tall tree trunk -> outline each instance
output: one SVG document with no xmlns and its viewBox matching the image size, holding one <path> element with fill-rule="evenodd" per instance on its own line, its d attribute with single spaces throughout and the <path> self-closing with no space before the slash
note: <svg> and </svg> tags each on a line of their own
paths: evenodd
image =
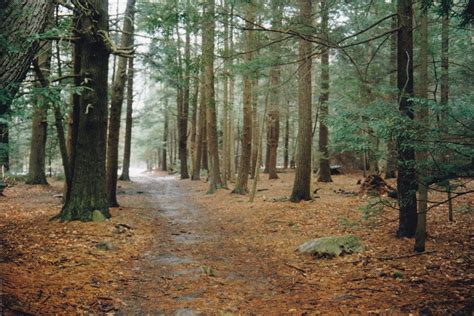
<svg viewBox="0 0 474 316">
<path fill-rule="evenodd" d="M 230 72 L 229 61 L 230 61 L 229 57 L 229 17 L 227 14 L 224 19 L 224 67 L 223 90 L 223 103 L 224 105 L 222 118 L 223 140 L 222 160 L 223 166 L 223 172 L 222 179 L 224 188 L 227 188 L 227 181 L 230 177 L 230 136 L 229 138 L 230 131 L 229 124 L 230 126 L 229 113 L 229 76 Z M 228 1 L 224 1 L 224 10 L 227 11 L 229 10 Z"/>
<path fill-rule="evenodd" d="M 185 42 L 184 70 L 183 87 L 180 83 L 179 93 L 178 95 L 180 99 L 178 110 L 178 119 L 177 117 L 178 129 L 179 154 L 180 164 L 180 175 L 181 179 L 185 179 L 189 178 L 187 159 L 187 143 L 189 107 L 190 87 L 190 32 L 188 24 L 186 27 Z M 178 57 L 181 54 L 178 50 Z M 181 60 L 180 56 L 179 60 Z M 179 34 L 178 39 L 179 41 Z"/>
<path fill-rule="evenodd" d="M 200 85 L 200 93 L 198 114 L 198 122 L 196 140 L 196 150 L 194 158 L 195 162 L 193 172 L 191 179 L 194 180 L 200 180 L 200 172 L 203 166 L 203 152 L 208 149 L 204 147 L 204 142 L 206 138 L 205 128 L 206 124 L 206 101 L 204 91 L 204 70 L 201 66 L 201 71 L 200 80 L 196 83 Z"/>
<path fill-rule="evenodd" d="M 385 178 L 387 179 L 396 178 L 397 160 L 397 152 L 395 136 L 391 135 L 388 141 L 387 148 L 387 161 L 385 173 Z M 391 87 L 395 90 L 397 83 L 397 77 L 396 73 L 397 65 L 397 34 L 395 33 L 391 35 L 390 44 L 390 51 L 389 68 L 392 72 L 390 75 L 389 83 Z M 394 104 L 398 104 L 398 98 L 396 92 L 391 94 L 391 100 Z M 395 15 L 392 19 L 391 28 L 395 29 L 397 25 L 397 18 Z"/>
<path fill-rule="evenodd" d="M 229 142 L 229 158 L 230 162 L 229 169 L 229 178 L 231 181 L 235 181 L 236 173 L 235 136 L 234 128 L 239 124 L 235 124 L 233 119 L 234 113 L 234 98 L 235 76 L 231 70 L 229 73 L 229 114 L 228 122 L 229 136 L 228 134 Z M 233 68 L 233 59 L 232 55 L 234 51 L 234 42 L 233 38 L 234 30 L 233 15 L 234 5 L 232 4 L 230 11 L 230 24 L 229 45 L 230 53 L 231 55 L 229 59 L 229 68 Z"/>
<path fill-rule="evenodd" d="M 81 47 L 81 69 L 80 76 L 86 87 L 80 97 L 80 107 L 79 122 L 72 181 L 70 191 L 70 195 L 60 214 L 62 221 L 78 220 L 89 221 L 93 219 L 93 211 L 100 211 L 105 218 L 111 217 L 108 207 L 106 184 L 106 160 L 107 108 L 107 94 L 108 62 L 109 52 L 103 39 L 100 34 L 108 33 L 108 0 L 90 0 L 89 4 L 95 13 L 93 19 L 90 15 L 82 14 L 80 18 L 80 31 L 82 35 L 78 42 Z"/>
<path fill-rule="evenodd" d="M 203 38 L 203 55 L 204 77 L 204 91 L 202 92 L 206 94 L 207 112 L 206 111 L 207 124 L 207 133 L 209 160 L 209 184 L 208 193 L 214 193 L 217 189 L 222 187 L 222 183 L 220 175 L 218 147 L 216 108 L 214 85 L 214 50 L 215 16 L 214 0 L 207 0 L 204 13 Z"/>
<path fill-rule="evenodd" d="M 25 77 L 31 62 L 38 48 L 38 42 L 33 39 L 44 30 L 53 13 L 54 2 L 47 0 L 9 0 L 1 4 L 0 13 L 0 33 L 2 36 L 2 42 L 8 45 L 0 45 L 0 153 L 0 166 L 4 166 L 7 171 L 9 168 L 9 144 L 8 117 L 11 103 L 21 84 Z"/>
<path fill-rule="evenodd" d="M 284 146 L 284 169 L 287 169 L 289 164 L 289 111 L 287 111 L 285 123 L 285 127 Z"/>
<path fill-rule="evenodd" d="M 109 126 L 107 146 L 107 196 L 110 208 L 118 206 L 117 195 L 117 188 L 118 152 L 119 138 L 120 132 L 121 114 L 124 96 L 125 83 L 127 78 L 126 74 L 127 58 L 119 55 L 118 59 L 118 63 L 112 91 L 110 111 Z M 133 44 L 133 24 L 135 0 L 127 0 L 127 4 L 124 17 L 123 27 L 123 31 L 120 44 L 122 48 L 129 47 Z"/>
<path fill-rule="evenodd" d="M 43 95 L 38 95 L 33 106 L 32 125 L 32 133 L 30 150 L 29 169 L 28 177 L 26 183 L 29 184 L 48 184 L 46 179 L 45 168 L 46 143 L 47 137 L 47 114 L 49 106 Z M 52 42 L 43 42 L 38 56 L 36 60 L 37 66 L 40 70 L 43 77 L 37 81 L 45 80 L 45 82 L 49 80 L 51 66 L 52 46 Z M 38 87 L 46 88 L 47 84 L 36 83 Z"/>
<path fill-rule="evenodd" d="M 252 98 L 251 96 L 252 102 L 252 130 L 251 161 L 251 165 L 250 178 L 253 179 L 254 177 L 256 168 L 259 168 L 257 158 L 259 148 L 258 147 L 259 140 L 258 107 L 259 99 L 258 95 L 259 85 L 259 76 L 257 71 L 254 75 L 255 76 L 252 80 L 251 84 L 252 88 Z"/>
<path fill-rule="evenodd" d="M 126 119 L 125 136 L 124 151 L 122 173 L 119 179 L 123 181 L 130 181 L 130 175 L 129 175 L 131 155 L 131 141 L 133 120 L 132 116 L 133 112 L 133 92 L 134 70 L 134 57 L 128 59 L 127 80 L 127 98 Z"/>
<path fill-rule="evenodd" d="M 417 181 L 415 169 L 415 153 L 409 133 L 401 133 L 397 136 L 398 164 L 398 175 L 397 182 L 399 206 L 399 225 L 397 233 L 397 237 L 414 237 L 417 224 L 417 205 L 416 201 Z M 411 0 L 399 0 L 397 5 L 398 13 L 398 23 L 400 28 L 398 32 L 397 51 L 397 85 L 399 92 L 399 108 L 400 114 L 410 120 L 414 120 L 413 105 L 411 99 L 413 96 L 413 46 L 412 23 L 413 16 Z"/>
<path fill-rule="evenodd" d="M 299 104 L 298 113 L 298 140 L 296 162 L 296 169 L 293 188 L 290 200 L 294 202 L 311 199 L 311 158 L 312 136 L 312 101 L 311 70 L 312 66 L 311 53 L 311 43 L 302 38 L 299 41 L 299 60 L 300 58 L 298 73 L 298 100 Z M 312 0 L 298 0 L 300 12 L 299 15 L 301 26 L 312 26 Z"/>
<path fill-rule="evenodd" d="M 428 152 L 425 150 L 421 150 L 416 153 L 417 164 L 418 168 L 418 190 L 419 194 L 418 203 L 418 212 L 417 225 L 415 239 L 414 251 L 419 252 L 425 252 L 426 230 L 426 218 L 428 195 L 428 187 L 426 179 L 429 175 L 427 173 L 427 168 L 422 168 L 428 158 Z M 420 57 L 419 90 L 419 98 L 428 99 L 428 20 L 426 11 L 421 13 L 420 30 Z M 427 127 L 429 123 L 428 120 L 428 106 L 422 105 L 418 114 L 418 119 L 423 127 Z"/>
<path fill-rule="evenodd" d="M 200 82 L 199 77 L 199 57 L 196 57 L 196 62 L 194 74 L 193 94 L 192 95 L 191 102 L 192 114 L 191 119 L 190 146 L 190 150 L 192 166 L 191 178 L 193 181 L 195 171 L 197 166 L 197 161 L 196 159 L 198 126 L 198 108 L 199 86 Z"/>
<path fill-rule="evenodd" d="M 252 96 L 251 75 L 249 71 L 245 71 L 243 75 L 243 119 L 241 147 L 241 151 L 238 177 L 236 185 L 232 193 L 245 194 L 248 192 L 248 178 L 250 170 L 252 146 Z M 254 14 L 253 9 L 254 9 L 253 0 L 248 2 L 246 16 L 247 14 L 246 31 L 244 31 L 244 45 L 247 52 L 244 56 L 245 63 L 250 63 L 252 59 L 252 34 Z"/>
<path fill-rule="evenodd" d="M 267 151 L 265 168 L 269 174 L 269 179 L 278 179 L 277 170 L 277 156 L 279 140 L 280 124 L 280 85 L 280 68 L 279 64 L 281 61 L 279 57 L 280 53 L 278 49 L 274 52 L 275 56 L 275 64 L 271 67 L 269 76 L 270 84 L 270 104 L 267 119 Z M 282 5 L 281 1 L 274 1 L 272 4 L 272 28 L 277 29 L 281 28 L 282 12 Z M 273 33 L 272 40 L 277 41 L 281 38 L 281 35 L 277 33 Z"/>
<path fill-rule="evenodd" d="M 165 99 L 164 112 L 164 126 L 163 130 L 162 147 L 161 170 L 163 171 L 167 171 L 168 169 L 167 160 L 168 140 L 168 133 L 169 135 L 168 128 L 169 123 L 168 104 L 168 99 Z"/>
<path fill-rule="evenodd" d="M 319 175 L 318 182 L 332 182 L 329 159 L 328 140 L 328 129 L 326 122 L 328 111 L 329 87 L 329 49 L 325 46 L 321 55 L 321 86 L 320 105 L 319 128 L 319 150 L 320 154 L 319 171 Z M 326 0 L 321 0 L 321 9 L 322 19 L 321 26 L 323 35 L 328 41 L 328 35 L 329 7 Z"/>
</svg>

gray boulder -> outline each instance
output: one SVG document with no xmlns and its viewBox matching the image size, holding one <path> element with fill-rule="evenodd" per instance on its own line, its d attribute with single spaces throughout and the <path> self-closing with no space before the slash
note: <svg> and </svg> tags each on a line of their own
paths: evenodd
<svg viewBox="0 0 474 316">
<path fill-rule="evenodd" d="M 299 246 L 296 250 L 302 253 L 307 253 L 319 257 L 332 257 L 339 256 L 343 254 L 347 254 L 359 252 L 363 251 L 364 247 L 362 243 L 358 237 L 349 233 L 348 235 L 338 236 L 333 236 L 323 237 L 307 241 Z"/>
</svg>

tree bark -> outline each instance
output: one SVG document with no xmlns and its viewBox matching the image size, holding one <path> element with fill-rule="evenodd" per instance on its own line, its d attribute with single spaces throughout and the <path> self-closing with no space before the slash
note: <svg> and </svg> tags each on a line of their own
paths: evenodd
<svg viewBox="0 0 474 316">
<path fill-rule="evenodd" d="M 34 106 L 33 104 L 32 125 L 32 133 L 30 150 L 29 169 L 28 177 L 26 183 L 29 184 L 48 184 L 46 179 L 45 168 L 46 141 L 47 139 L 47 114 L 49 106 L 48 102 L 43 95 L 37 95 Z M 36 60 L 37 66 L 40 70 L 43 78 L 39 79 L 37 73 L 36 77 L 38 82 L 44 81 L 43 84 L 37 82 L 36 86 L 46 88 L 50 85 L 47 84 L 51 69 L 51 65 L 52 47 L 51 42 L 42 42 L 42 47 Z"/>
<path fill-rule="evenodd" d="M 298 113 L 298 140 L 296 162 L 296 169 L 292 193 L 290 199 L 293 202 L 311 199 L 311 158 L 312 136 L 312 98 L 311 75 L 312 62 L 311 57 L 311 43 L 302 38 L 299 41 L 299 60 L 298 79 L 298 100 L 299 104 Z M 310 26 L 312 23 L 312 0 L 298 0 L 300 12 L 299 15 L 301 26 Z"/>
<path fill-rule="evenodd" d="M 280 74 L 281 70 L 279 65 L 281 61 L 279 48 L 275 47 L 274 56 L 273 60 L 275 64 L 270 68 L 269 81 L 270 79 L 270 103 L 267 118 L 267 151 L 265 168 L 269 175 L 269 179 L 278 179 L 277 168 L 277 158 L 280 129 L 280 91 L 281 87 L 280 78 Z M 277 29 L 281 28 L 282 18 L 282 2 L 280 0 L 272 2 L 272 28 Z M 272 33 L 272 41 L 278 41 L 282 36 L 278 33 Z"/>
<path fill-rule="evenodd" d="M 200 180 L 200 172 L 202 168 L 203 164 L 203 152 L 208 149 L 204 148 L 204 143 L 206 136 L 205 130 L 206 122 L 206 103 L 204 91 L 204 70 L 202 66 L 200 76 L 201 80 L 196 84 L 200 84 L 200 92 L 198 115 L 198 122 L 196 140 L 196 152 L 194 158 L 195 162 L 192 176 L 191 180 Z"/>
<path fill-rule="evenodd" d="M 387 161 L 385 173 L 385 179 L 390 179 L 396 177 L 397 162 L 397 151 L 395 138 L 392 134 L 388 140 L 387 147 Z M 397 77 L 396 73 L 397 65 L 397 34 L 395 33 L 391 35 L 390 44 L 390 51 L 389 68 L 393 71 L 390 75 L 389 83 L 391 87 L 395 90 L 397 83 Z M 395 93 L 391 93 L 391 100 L 393 104 L 397 104 L 398 100 L 396 91 Z M 395 29 L 397 25 L 397 18 L 394 16 L 392 19 L 391 29 Z"/>
<path fill-rule="evenodd" d="M 107 196 L 110 207 L 116 207 L 119 205 L 117 199 L 117 188 L 118 152 L 119 138 L 120 132 L 121 114 L 124 96 L 124 90 L 127 77 L 126 72 L 127 58 L 119 55 L 117 64 L 116 77 L 114 80 L 112 91 L 109 122 L 109 126 L 107 146 Z M 133 24 L 135 0 L 128 0 L 125 12 L 123 24 L 123 32 L 121 38 L 120 46 L 123 48 L 130 47 L 133 42 Z"/>
<path fill-rule="evenodd" d="M 168 128 L 169 123 L 168 106 L 168 99 L 165 99 L 164 112 L 164 126 L 163 130 L 162 147 L 161 169 L 163 171 L 168 171 L 167 160 L 168 138 L 168 133 L 169 135 Z"/>
<path fill-rule="evenodd" d="M 217 189 L 222 187 L 222 183 L 220 175 L 218 145 L 216 109 L 215 93 L 214 88 L 214 45 L 215 23 L 215 8 L 214 0 L 207 0 L 204 13 L 203 38 L 203 55 L 204 77 L 204 91 L 202 92 L 206 94 L 207 112 L 206 110 L 207 126 L 207 133 L 209 160 L 209 184 L 208 193 L 214 193 Z"/>
<path fill-rule="evenodd" d="M 427 173 L 427 168 L 421 168 L 425 165 L 428 158 L 428 151 L 422 150 L 416 153 L 417 164 L 418 168 L 418 190 L 419 194 L 418 203 L 418 212 L 417 225 L 416 229 L 414 251 L 419 252 L 425 252 L 426 231 L 426 227 L 428 192 L 428 186 L 425 179 L 429 176 Z M 419 90 L 419 98 L 428 99 L 428 20 L 426 11 L 421 13 L 420 30 L 420 57 Z M 428 126 L 428 107 L 422 104 L 418 114 L 418 120 L 421 122 L 421 126 Z"/>
<path fill-rule="evenodd" d="M 178 128 L 178 139 L 180 166 L 180 175 L 181 179 L 185 179 L 189 178 L 187 159 L 187 147 L 189 107 L 190 85 L 190 33 L 189 26 L 186 26 L 185 43 L 184 79 L 181 75 L 183 66 L 181 64 L 181 55 L 179 45 L 177 54 L 178 56 L 180 67 L 179 73 L 178 102 L 178 116 L 177 120 Z M 179 29 L 178 32 L 178 44 L 179 42 Z"/>
<path fill-rule="evenodd" d="M 43 31 L 52 15 L 54 2 L 47 0 L 8 0 L 0 5 L 0 33 L 5 44 L 0 46 L 0 166 L 3 165 L 7 171 L 9 168 L 9 144 L 8 117 L 11 103 L 17 92 L 21 83 L 24 79 L 29 68 L 31 62 L 38 48 L 38 42 L 33 40 L 35 36 Z"/>
<path fill-rule="evenodd" d="M 250 170 L 252 146 L 252 97 L 251 74 L 246 70 L 243 75 L 243 123 L 242 130 L 241 151 L 238 177 L 236 185 L 232 193 L 243 194 L 248 193 L 248 178 Z M 244 31 L 244 45 L 247 52 L 244 56 L 244 60 L 246 63 L 250 63 L 252 59 L 252 55 L 251 51 L 252 47 L 252 32 L 253 26 L 252 22 L 254 18 L 252 10 L 254 8 L 252 0 L 248 2 L 246 16 L 247 14 L 246 31 Z"/>
<path fill-rule="evenodd" d="M 70 196 L 67 200 L 60 215 L 62 221 L 79 220 L 91 222 L 93 211 L 97 210 L 106 218 L 110 217 L 108 206 L 106 184 L 106 160 L 107 108 L 107 94 L 108 62 L 109 52 L 106 44 L 100 34 L 108 34 L 108 0 L 90 0 L 89 3 L 94 13 L 94 17 L 85 12 L 80 16 L 81 38 L 77 41 L 81 48 L 81 67 L 80 76 L 86 88 L 80 95 L 80 104 L 78 132 L 72 181 L 70 191 Z"/>
<path fill-rule="evenodd" d="M 397 182 L 399 206 L 399 225 L 397 233 L 397 237 L 414 237 L 416 231 L 417 221 L 417 205 L 416 201 L 417 181 L 415 169 L 415 153 L 411 139 L 408 133 L 401 132 L 397 137 L 398 163 L 398 175 Z M 398 32 L 397 51 L 397 85 L 399 92 L 399 108 L 400 114 L 410 120 L 414 120 L 413 105 L 411 99 L 413 96 L 413 45 L 412 22 L 413 17 L 411 0 L 399 0 L 397 5 L 398 13 L 398 23 L 400 28 Z"/>
<path fill-rule="evenodd" d="M 133 121 L 133 94 L 134 72 L 134 57 L 128 59 L 127 80 L 127 98 L 126 119 L 125 136 L 124 151 L 122 173 L 119 180 L 126 181 L 130 181 L 130 173 L 129 175 L 131 156 L 131 141 Z M 133 45 L 133 39 L 132 42 Z"/>
<path fill-rule="evenodd" d="M 251 165 L 250 178 L 253 179 L 256 173 L 255 172 L 256 168 L 259 168 L 257 158 L 259 147 L 258 149 L 259 139 L 258 109 L 259 97 L 258 98 L 259 84 L 259 76 L 258 71 L 253 75 L 255 76 L 252 80 L 251 84 L 252 88 L 251 105 L 252 103 L 252 128 L 251 161 Z M 254 45 L 251 46 L 255 47 Z"/>
<path fill-rule="evenodd" d="M 287 111 L 287 113 L 285 123 L 285 127 L 284 146 L 284 169 L 287 169 L 289 164 L 289 111 Z"/>
<path fill-rule="evenodd" d="M 320 104 L 319 127 L 319 150 L 320 154 L 319 171 L 319 175 L 318 182 L 332 182 L 330 167 L 328 143 L 328 128 L 326 124 L 328 113 L 329 87 L 329 49 L 325 47 L 321 55 L 321 87 Z M 321 0 L 321 11 L 322 17 L 321 28 L 324 36 L 328 39 L 328 28 L 329 14 L 328 12 L 329 8 L 326 0 Z"/>
</svg>

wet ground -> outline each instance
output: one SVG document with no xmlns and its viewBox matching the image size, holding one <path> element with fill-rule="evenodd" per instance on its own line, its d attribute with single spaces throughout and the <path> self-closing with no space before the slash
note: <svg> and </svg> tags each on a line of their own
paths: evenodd
<svg viewBox="0 0 474 316">
<path fill-rule="evenodd" d="M 261 293 L 272 293 L 267 281 L 269 276 L 262 275 L 263 267 L 256 266 L 253 259 L 251 265 L 245 264 L 252 251 L 227 235 L 222 234 L 223 229 L 218 218 L 209 218 L 209 213 L 195 204 L 179 185 L 179 180 L 173 177 L 140 176 L 133 179 L 136 184 L 132 188 L 121 193 L 125 195 L 142 194 L 145 202 L 142 207 L 149 209 L 148 215 L 156 228 L 156 234 L 147 251 L 138 258 L 131 268 L 134 272 L 133 284 L 130 284 L 131 291 L 123 294 L 129 298 L 123 301 L 128 305 L 120 311 L 124 314 L 163 314 L 185 315 L 233 313 L 246 309 L 246 302 L 259 297 Z M 225 291 L 230 288 L 229 294 Z"/>
</svg>

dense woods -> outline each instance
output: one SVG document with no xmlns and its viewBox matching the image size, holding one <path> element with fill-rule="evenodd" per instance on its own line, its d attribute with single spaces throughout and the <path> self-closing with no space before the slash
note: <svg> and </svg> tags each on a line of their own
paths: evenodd
<svg viewBox="0 0 474 316">
<path fill-rule="evenodd" d="M 278 202 L 290 209 L 315 207 L 315 215 L 305 221 L 338 225 L 326 212 L 366 221 L 359 234 L 346 218 L 341 231 L 302 233 L 298 236 L 332 238 L 345 232 L 381 247 L 382 241 L 406 250 L 396 258 L 420 258 L 449 249 L 431 240 L 431 229 L 447 238 L 458 229 L 457 246 L 472 237 L 474 158 L 474 103 L 473 3 L 466 0 L 413 1 L 277 0 L 168 0 L 83 0 L 59 1 L 7 0 L 0 5 L 0 233 L 13 237 L 21 222 L 9 224 L 11 212 L 20 210 L 15 195 L 41 210 L 35 199 L 56 192 L 42 222 L 46 231 L 75 224 L 86 230 L 98 223 L 112 223 L 121 230 L 132 230 L 123 213 L 129 208 L 151 210 L 150 203 L 164 204 L 162 212 L 174 202 L 190 222 L 204 219 L 183 209 L 220 207 L 217 218 L 241 217 L 247 226 L 260 225 L 258 216 L 253 223 L 243 216 L 267 215 L 277 222 L 289 220 L 288 228 L 297 227 L 302 215 L 281 214 Z M 434 314 L 460 314 L 472 312 L 472 297 L 451 300 L 452 310 L 433 309 Z M 147 212 L 127 218 L 143 230 L 143 237 L 133 242 L 133 247 L 145 247 L 145 236 L 155 236 L 145 220 Z M 293 312 L 291 306 L 258 309 L 258 303 L 255 312 Z M 465 270 L 464 260 L 456 271 L 465 273 L 465 284 L 472 282 L 472 273 Z M 425 314 L 421 304 L 397 311 Z M 461 252 L 468 264 L 472 259 L 472 247 L 466 245 Z M 13 241 L 0 236 L 0 245 L 14 252 Z M 289 265 L 306 279 L 310 269 Z M 366 237 L 371 229 L 390 238 Z M 0 305 L 8 311 L 22 311 L 7 302 Z M 363 255 L 382 258 L 370 247 Z M 55 310 L 32 309 L 33 313 L 47 314 Z M 204 274 L 213 278 L 212 269 L 205 265 Z M 252 207 L 263 213 L 247 214 L 245 210 Z M 154 226 L 162 215 L 153 214 Z M 175 184 L 162 184 L 171 176 Z M 353 253 L 339 244 L 342 253 Z M 379 223 L 390 217 L 388 227 Z M 140 312 L 130 307 L 125 313 Z"/>
</svg>

